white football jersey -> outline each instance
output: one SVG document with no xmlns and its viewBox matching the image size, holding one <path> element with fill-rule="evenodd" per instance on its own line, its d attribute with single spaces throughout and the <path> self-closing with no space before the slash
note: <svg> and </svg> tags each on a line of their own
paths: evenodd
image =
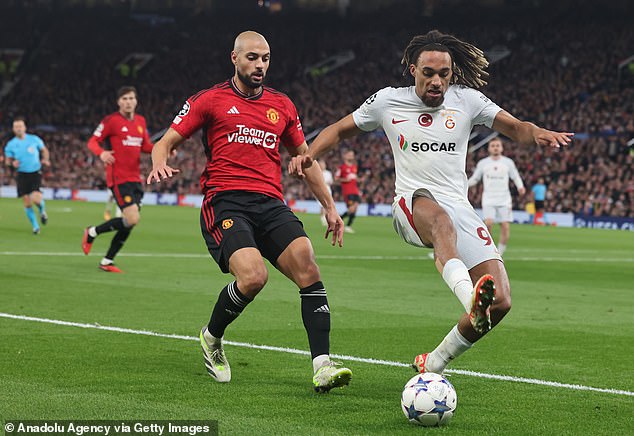
<svg viewBox="0 0 634 436">
<path fill-rule="evenodd" d="M 517 188 L 520 189 L 524 187 L 523 182 L 513 161 L 509 157 L 500 156 L 497 160 L 490 156 L 479 161 L 473 174 L 468 181 L 468 186 L 475 186 L 481 179 L 483 182 L 483 189 L 482 204 L 494 205 L 501 206 L 510 205 L 512 201 L 509 186 L 509 179 L 513 180 Z"/>
<path fill-rule="evenodd" d="M 461 85 L 450 85 L 445 95 L 443 105 L 434 108 L 427 107 L 417 95 L 414 86 L 397 88 L 389 87 L 382 89 L 367 99 L 353 114 L 354 123 L 363 131 L 370 131 L 382 126 L 391 145 L 395 161 L 396 179 L 396 196 L 425 187 L 434 195 L 442 195 L 467 201 L 467 179 L 465 171 L 467 150 L 470 133 L 474 125 L 484 125 L 491 127 L 496 115 L 502 109 L 478 91 Z"/>
</svg>

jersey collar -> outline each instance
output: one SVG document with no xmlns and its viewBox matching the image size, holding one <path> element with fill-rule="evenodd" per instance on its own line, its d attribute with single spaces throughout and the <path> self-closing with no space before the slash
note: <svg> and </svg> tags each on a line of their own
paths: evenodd
<svg viewBox="0 0 634 436">
<path fill-rule="evenodd" d="M 125 116 L 119 111 L 117 111 L 117 114 L 127 122 L 133 122 L 135 120 L 136 116 L 136 112 L 133 114 L 132 119 L 129 119 Z"/>
<path fill-rule="evenodd" d="M 253 95 L 248 95 L 243 92 L 236 86 L 232 77 L 229 81 L 230 86 L 233 91 L 239 96 L 245 99 L 250 100 L 257 100 L 262 97 L 264 89 L 263 85 L 260 93 Z"/>
</svg>

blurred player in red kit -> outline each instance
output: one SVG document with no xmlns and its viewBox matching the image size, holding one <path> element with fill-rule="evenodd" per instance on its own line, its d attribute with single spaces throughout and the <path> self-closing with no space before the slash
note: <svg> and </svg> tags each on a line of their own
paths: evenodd
<svg viewBox="0 0 634 436">
<path fill-rule="evenodd" d="M 85 229 L 82 242 L 82 249 L 88 256 L 95 238 L 102 233 L 116 231 L 106 255 L 100 262 L 99 267 L 102 271 L 118 273 L 122 272 L 114 263 L 114 258 L 126 241 L 132 229 L 140 220 L 140 207 L 143 196 L 140 171 L 140 152 L 151 153 L 153 146 L 148 133 L 145 118 L 135 112 L 137 105 L 137 92 L 133 86 L 124 86 L 118 90 L 117 99 L 119 110 L 105 117 L 98 126 L 88 142 L 88 148 L 104 162 L 106 173 L 106 182 L 122 212 L 122 216 L 108 220 L 96 226 L 90 226 Z"/>
<path fill-rule="evenodd" d="M 344 162 L 337 170 L 335 178 L 341 185 L 342 194 L 348 210 L 340 217 L 343 219 L 348 218 L 347 224 L 344 229 L 347 233 L 355 233 L 351 226 L 356 216 L 356 212 L 360 201 L 360 194 L 357 181 L 358 175 L 358 169 L 354 151 L 348 150 L 343 155 Z"/>
</svg>

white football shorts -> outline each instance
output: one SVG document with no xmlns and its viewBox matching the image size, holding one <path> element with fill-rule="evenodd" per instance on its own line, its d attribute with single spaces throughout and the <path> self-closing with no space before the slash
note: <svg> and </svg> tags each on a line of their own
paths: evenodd
<svg viewBox="0 0 634 436">
<path fill-rule="evenodd" d="M 468 269 L 472 268 L 485 261 L 493 259 L 502 260 L 497 248 L 483 221 L 477 214 L 467 200 L 462 201 L 437 195 L 433 195 L 436 202 L 446 211 L 453 223 L 457 234 L 457 249 L 461 259 Z M 419 247 L 427 247 L 421 240 L 415 228 L 412 213 L 412 203 L 414 192 L 410 192 L 404 195 L 396 197 L 392 206 L 393 224 L 396 231 L 403 240 L 409 244 Z"/>
<path fill-rule="evenodd" d="M 495 223 L 506 222 L 513 222 L 513 218 L 512 207 L 509 205 L 498 205 L 482 203 L 482 210 L 484 219 L 492 219 Z"/>
</svg>

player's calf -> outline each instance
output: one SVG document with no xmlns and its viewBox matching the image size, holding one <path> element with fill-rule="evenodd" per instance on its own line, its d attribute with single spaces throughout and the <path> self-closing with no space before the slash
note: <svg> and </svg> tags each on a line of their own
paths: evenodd
<svg viewBox="0 0 634 436">
<path fill-rule="evenodd" d="M 491 322 L 493 328 L 510 312 L 511 308 L 511 301 L 510 292 L 506 292 L 498 287 L 496 287 L 496 294 L 494 303 L 491 305 L 490 310 Z"/>
</svg>

